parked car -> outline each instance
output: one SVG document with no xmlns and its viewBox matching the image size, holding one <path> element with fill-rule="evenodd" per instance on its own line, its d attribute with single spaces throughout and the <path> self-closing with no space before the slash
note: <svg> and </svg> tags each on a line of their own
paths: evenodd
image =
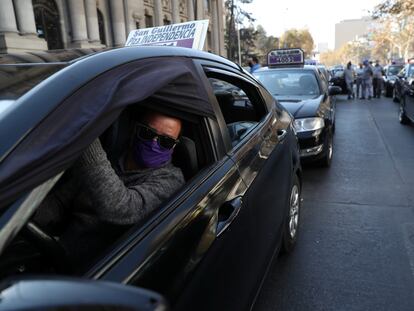
<svg viewBox="0 0 414 311">
<path fill-rule="evenodd" d="M 396 97 L 397 97 L 400 105 L 399 120 L 400 123 L 406 125 L 414 122 L 414 63 L 405 66 L 398 76 L 397 81 L 395 89 L 399 88 Z"/>
<path fill-rule="evenodd" d="M 329 70 L 327 69 L 325 65 L 323 65 L 319 64 L 318 66 L 317 64 L 317 67 L 322 73 L 325 77 L 327 81 L 330 81 L 330 77 L 331 78 Z"/>
<path fill-rule="evenodd" d="M 341 68 L 336 68 L 331 71 L 331 78 L 329 81 L 331 85 L 340 87 L 341 89 L 341 93 L 339 94 L 348 94 L 348 92 L 346 82 L 344 76 L 344 70 Z"/>
<path fill-rule="evenodd" d="M 129 47 L 89 54 L 82 57 L 73 55 L 62 60 L 56 52 L 0 56 L 0 101 L 7 101 L 8 106 L 0 112 L 0 229 L 0 309 L 53 310 L 60 308 L 90 310 L 87 306 L 94 306 L 108 310 L 243 310 L 251 308 L 272 259 L 280 250 L 291 252 L 296 244 L 299 227 L 301 200 L 301 171 L 298 144 L 292 117 L 255 78 L 230 61 L 212 54 L 189 49 L 168 47 Z M 110 242 L 90 260 L 83 259 L 82 266 L 74 265 L 61 243 L 59 234 L 35 223 L 33 219 L 43 201 L 64 185 L 61 181 L 70 179 L 73 165 L 90 144 L 99 138 L 110 161 L 118 161 L 130 140 L 130 126 L 143 107 L 182 118 L 183 129 L 171 161 L 184 172 L 185 185 L 157 209 L 140 222 L 121 230 L 115 240 Z M 63 228 L 69 225 L 71 218 L 64 218 Z"/>
<path fill-rule="evenodd" d="M 384 68 L 385 73 L 383 77 L 384 83 L 384 94 L 386 97 L 390 97 L 393 95 L 394 85 L 397 78 L 397 74 L 403 69 L 403 65 L 389 65 Z"/>
<path fill-rule="evenodd" d="M 299 141 L 301 160 L 316 162 L 324 166 L 330 166 L 333 154 L 333 136 L 335 129 L 335 105 L 332 96 L 340 93 L 340 88 L 336 86 L 329 86 L 328 82 L 323 74 L 316 66 L 307 66 L 300 62 L 293 66 L 289 63 L 277 62 L 274 64 L 270 63 L 268 67 L 262 69 L 255 72 L 254 75 L 269 91 L 279 103 L 283 105 L 292 115 L 295 119 L 295 127 Z M 282 49 L 287 54 L 289 50 Z"/>
<path fill-rule="evenodd" d="M 396 79 L 394 84 L 393 93 L 392 97 L 394 102 L 400 102 L 404 95 L 404 92 L 408 90 L 409 88 L 409 83 L 414 75 L 414 63 L 409 63 L 404 66 L 402 70 L 397 74 Z"/>
</svg>

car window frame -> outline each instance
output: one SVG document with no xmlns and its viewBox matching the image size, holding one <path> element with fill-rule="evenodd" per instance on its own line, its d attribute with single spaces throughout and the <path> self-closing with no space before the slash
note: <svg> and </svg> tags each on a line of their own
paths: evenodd
<svg viewBox="0 0 414 311">
<path fill-rule="evenodd" d="M 221 67 L 213 66 L 210 64 L 201 63 L 205 76 L 204 78 L 208 81 L 209 85 L 207 91 L 213 95 L 212 102 L 213 105 L 219 107 L 219 115 L 221 120 L 226 124 L 222 113 L 212 87 L 209 81 L 208 72 L 213 72 L 214 74 L 228 76 L 230 80 L 232 79 L 236 79 L 241 81 L 241 83 L 246 83 L 252 86 L 253 90 L 256 94 L 257 98 L 263 103 L 264 114 L 261 118 L 248 132 L 237 144 L 233 146 L 231 142 L 230 136 L 226 125 L 224 131 L 222 128 L 222 135 L 228 137 L 229 143 L 227 146 L 227 154 L 232 155 L 242 149 L 244 144 L 253 136 L 257 133 L 261 133 L 262 130 L 266 125 L 268 121 L 271 117 L 270 116 L 273 109 L 269 107 L 268 103 L 264 98 L 261 91 L 260 92 L 260 87 L 254 77 L 246 77 L 244 73 L 231 71 Z M 227 82 L 232 83 L 232 82 L 225 79 L 222 79 Z"/>
<path fill-rule="evenodd" d="M 50 191 L 60 179 L 64 173 L 63 171 L 43 182 L 31 190 L 28 191 L 23 194 L 8 207 L 7 207 L 0 217 L 0 256 L 2 255 L 4 250 L 13 240 L 27 223 Z"/>
</svg>

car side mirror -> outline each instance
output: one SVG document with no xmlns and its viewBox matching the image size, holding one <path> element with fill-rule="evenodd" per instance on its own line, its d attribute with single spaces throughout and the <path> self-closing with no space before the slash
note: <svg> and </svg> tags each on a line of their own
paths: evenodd
<svg viewBox="0 0 414 311">
<path fill-rule="evenodd" d="M 80 309 L 85 311 L 104 310 L 143 311 L 168 310 L 166 303 L 162 296 L 151 291 L 131 286 L 108 282 L 100 281 L 83 280 L 72 278 L 46 278 L 11 279 L 0 284 L 0 310 L 43 310 L 47 311 L 58 310 L 76 310 Z"/>
<path fill-rule="evenodd" d="M 329 95 L 332 96 L 336 95 L 341 94 L 342 90 L 341 87 L 337 86 L 329 86 Z"/>
</svg>

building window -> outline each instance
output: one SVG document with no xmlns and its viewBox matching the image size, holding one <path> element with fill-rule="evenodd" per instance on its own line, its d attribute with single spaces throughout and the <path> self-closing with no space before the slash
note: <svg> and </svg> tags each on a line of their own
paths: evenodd
<svg viewBox="0 0 414 311">
<path fill-rule="evenodd" d="M 148 27 L 152 27 L 154 26 L 153 21 L 153 17 L 151 15 L 145 14 L 145 22 L 147 29 Z"/>
<path fill-rule="evenodd" d="M 39 37 L 43 38 L 47 41 L 48 49 L 59 49 L 63 48 L 63 44 L 60 27 L 60 18 L 57 6 L 54 0 L 33 0 L 33 9 L 35 18 L 36 30 Z"/>
<path fill-rule="evenodd" d="M 98 9 L 97 8 L 98 25 L 99 29 L 99 33 L 100 43 L 104 45 L 106 45 L 107 44 L 106 39 L 105 31 L 104 18 L 102 12 Z"/>
<path fill-rule="evenodd" d="M 167 19 L 169 18 L 166 16 L 164 16 L 163 23 L 163 25 L 170 25 L 171 23 L 171 21 Z"/>
<path fill-rule="evenodd" d="M 140 29 L 140 25 L 139 21 L 136 21 L 135 23 L 136 25 L 136 29 Z"/>
</svg>

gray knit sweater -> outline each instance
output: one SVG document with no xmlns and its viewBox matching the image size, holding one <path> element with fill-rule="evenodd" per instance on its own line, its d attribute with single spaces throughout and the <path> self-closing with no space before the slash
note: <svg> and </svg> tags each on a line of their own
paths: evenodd
<svg viewBox="0 0 414 311">
<path fill-rule="evenodd" d="M 117 165 L 113 168 L 107 158 L 106 153 L 97 139 L 83 154 L 71 170 L 69 178 L 65 180 L 44 200 L 35 217 L 35 222 L 47 228 L 59 227 L 58 235 L 72 260 L 79 263 L 82 258 L 92 257 L 110 243 L 111 238 L 116 238 L 120 233 L 125 231 L 126 225 L 131 225 L 139 222 L 166 200 L 184 184 L 184 178 L 180 169 L 169 163 L 159 168 L 150 168 L 132 171 L 124 171 L 121 165 Z M 62 219 L 64 224 L 62 230 Z"/>
<path fill-rule="evenodd" d="M 84 152 L 84 153 L 75 166 L 78 171 L 78 176 L 83 190 L 82 194 L 90 197 L 92 201 L 90 207 L 99 220 L 110 223 L 121 225 L 137 223 L 167 199 L 184 184 L 184 178 L 180 169 L 175 167 L 170 163 L 156 169 L 150 168 L 132 171 L 126 171 L 122 170 L 122 165 L 116 166 L 114 171 L 98 139 Z"/>
</svg>

